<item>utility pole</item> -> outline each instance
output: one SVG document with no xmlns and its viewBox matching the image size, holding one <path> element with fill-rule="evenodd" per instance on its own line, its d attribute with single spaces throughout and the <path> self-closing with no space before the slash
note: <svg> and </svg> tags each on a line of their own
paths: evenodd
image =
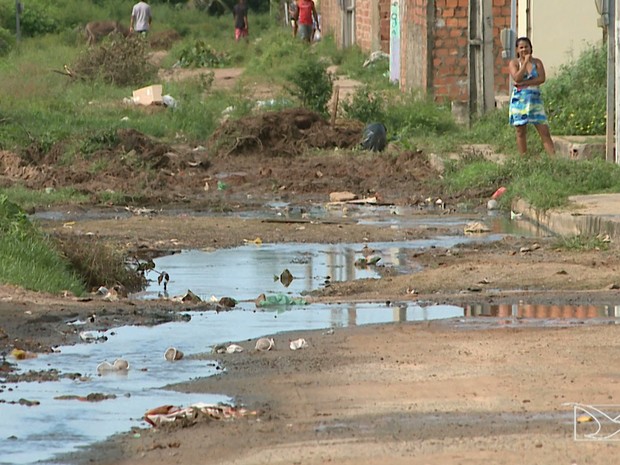
<svg viewBox="0 0 620 465">
<path fill-rule="evenodd" d="M 20 20 L 20 16 L 23 10 L 23 6 L 20 0 L 16 0 L 15 2 L 16 10 L 16 42 L 19 42 L 21 38 Z"/>
<path fill-rule="evenodd" d="M 618 146 L 618 139 L 620 132 L 620 73 L 617 72 L 616 65 L 620 52 L 620 44 L 619 40 L 620 34 L 620 8 L 615 6 L 615 0 L 608 0 L 608 7 L 610 10 L 610 22 L 613 17 L 613 24 L 609 24 L 609 33 L 608 42 L 613 49 L 614 55 L 612 59 L 611 68 L 608 61 L 607 75 L 611 74 L 615 82 L 614 96 L 615 104 L 615 114 L 609 115 L 614 123 L 613 126 L 615 129 L 615 143 L 611 150 Z M 615 155 L 610 156 L 616 163 L 620 163 L 617 151 L 615 151 Z M 607 127 L 611 126 L 610 121 L 608 118 Z M 608 87 L 608 102 L 610 99 L 609 95 L 610 90 Z M 609 148 L 607 153 L 611 153 Z M 610 134 L 609 139 L 613 137 Z M 608 83 L 610 78 L 608 77 Z"/>
</svg>

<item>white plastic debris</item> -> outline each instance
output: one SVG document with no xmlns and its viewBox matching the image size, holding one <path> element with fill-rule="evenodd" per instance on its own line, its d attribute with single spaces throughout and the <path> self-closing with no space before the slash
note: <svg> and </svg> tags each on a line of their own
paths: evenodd
<svg viewBox="0 0 620 465">
<path fill-rule="evenodd" d="M 302 338 L 300 338 L 290 342 L 289 346 L 291 350 L 296 350 L 303 349 L 308 347 L 308 344 L 306 340 Z"/>
<path fill-rule="evenodd" d="M 97 366 L 97 373 L 102 374 L 112 372 L 126 372 L 129 368 L 129 364 L 126 360 L 119 358 L 112 363 L 105 361 L 101 363 Z"/>
<path fill-rule="evenodd" d="M 274 338 L 261 338 L 256 341 L 255 349 L 259 351 L 268 351 L 275 347 L 275 343 L 273 339 Z"/>
<path fill-rule="evenodd" d="M 230 354 L 234 353 L 238 353 L 243 352 L 244 348 L 236 344 L 230 344 L 226 349 L 226 353 Z"/>
<path fill-rule="evenodd" d="M 180 360 L 183 358 L 184 354 L 183 352 L 179 350 L 174 347 L 169 347 L 164 353 L 164 359 L 170 361 L 175 361 Z"/>
<path fill-rule="evenodd" d="M 172 96 L 168 95 L 164 95 L 162 98 L 163 103 L 166 107 L 171 108 L 177 108 L 178 105 L 177 102 Z"/>
</svg>

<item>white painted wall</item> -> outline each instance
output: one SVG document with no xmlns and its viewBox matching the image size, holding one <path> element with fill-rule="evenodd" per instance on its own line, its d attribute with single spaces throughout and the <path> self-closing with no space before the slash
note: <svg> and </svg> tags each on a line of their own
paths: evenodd
<svg viewBox="0 0 620 465">
<path fill-rule="evenodd" d="M 553 76 L 561 65 L 577 58 L 582 50 L 589 45 L 601 43 L 604 31 L 596 25 L 598 16 L 594 0 L 518 0 L 517 23 L 518 37 L 529 36 L 532 41 L 534 50 L 533 55 L 543 61 L 548 76 Z M 529 15 L 527 11 L 529 3 Z"/>
</svg>

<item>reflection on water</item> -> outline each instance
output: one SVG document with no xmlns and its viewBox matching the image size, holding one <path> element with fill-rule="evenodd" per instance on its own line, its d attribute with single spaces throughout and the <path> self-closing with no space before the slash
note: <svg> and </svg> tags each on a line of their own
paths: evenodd
<svg viewBox="0 0 620 465">
<path fill-rule="evenodd" d="M 362 255 L 363 244 L 310 244 L 290 243 L 286 244 L 250 244 L 241 247 L 211 251 L 191 250 L 154 259 L 156 270 L 169 273 L 168 295 L 182 295 L 189 289 L 204 300 L 208 300 L 213 294 L 217 297 L 227 296 L 240 300 L 254 299 L 262 293 L 268 294 L 277 293 L 301 294 L 315 290 L 335 281 L 349 281 L 359 279 L 375 279 L 380 277 L 376 267 L 360 268 L 354 264 Z M 434 247 L 451 248 L 458 244 L 499 241 L 503 236 L 498 234 L 489 234 L 481 236 L 449 236 L 403 242 L 377 242 L 368 244 L 381 258 L 378 265 L 393 267 L 402 272 L 416 271 L 407 267 L 406 255 L 408 250 Z M 137 296 L 144 298 L 157 298 L 163 287 L 152 281 L 145 292 Z M 286 268 L 290 271 L 294 279 L 288 287 L 284 287 L 278 278 Z"/>
<path fill-rule="evenodd" d="M 465 316 L 511 317 L 526 318 L 539 318 L 543 319 L 556 318 L 587 319 L 595 318 L 620 317 L 620 306 L 598 305 L 534 305 L 521 303 L 519 304 L 499 304 L 493 305 L 487 304 L 465 305 Z"/>
<path fill-rule="evenodd" d="M 401 307 L 389 307 L 384 304 L 315 305 L 299 307 L 286 307 L 268 311 L 256 311 L 253 304 L 242 303 L 237 310 L 226 312 L 192 312 L 190 322 L 174 322 L 152 327 L 125 326 L 106 332 L 107 342 L 60 347 L 59 353 L 41 354 L 38 358 L 16 361 L 21 372 L 55 369 L 62 374 L 79 373 L 84 376 L 81 380 L 64 379 L 60 381 L 39 383 L 34 382 L 8 383 L 0 377 L 0 464 L 26 464 L 49 459 L 55 454 L 68 452 L 77 447 L 101 440 L 120 431 L 127 431 L 133 426 L 145 426 L 141 419 L 146 410 L 164 404 L 184 406 L 196 402 L 228 401 L 226 396 L 182 393 L 160 389 L 167 385 L 218 372 L 212 362 L 190 357 L 196 354 L 210 352 L 213 345 L 235 341 L 244 341 L 270 334 L 296 330 L 313 330 L 398 321 L 417 321 L 434 318 L 449 318 L 463 315 L 463 308 L 448 306 L 423 307 L 413 304 Z M 120 356 L 130 363 L 130 370 L 122 376 L 117 373 L 101 376 L 96 374 L 96 365 L 106 360 L 111 362 Z M 87 396 L 93 392 L 117 397 L 96 403 L 56 399 L 61 395 Z M 171 345 L 186 353 L 183 360 L 172 363 L 165 360 L 163 354 Z M 22 398 L 41 403 L 30 408 L 16 403 Z"/>
</svg>

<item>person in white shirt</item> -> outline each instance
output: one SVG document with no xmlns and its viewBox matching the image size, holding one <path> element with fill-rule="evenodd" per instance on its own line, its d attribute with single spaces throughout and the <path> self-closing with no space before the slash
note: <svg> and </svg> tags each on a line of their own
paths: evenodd
<svg viewBox="0 0 620 465">
<path fill-rule="evenodd" d="M 133 6 L 130 24 L 130 32 L 133 33 L 133 32 L 145 34 L 149 31 L 152 21 L 151 9 L 148 3 L 143 0 Z"/>
</svg>

